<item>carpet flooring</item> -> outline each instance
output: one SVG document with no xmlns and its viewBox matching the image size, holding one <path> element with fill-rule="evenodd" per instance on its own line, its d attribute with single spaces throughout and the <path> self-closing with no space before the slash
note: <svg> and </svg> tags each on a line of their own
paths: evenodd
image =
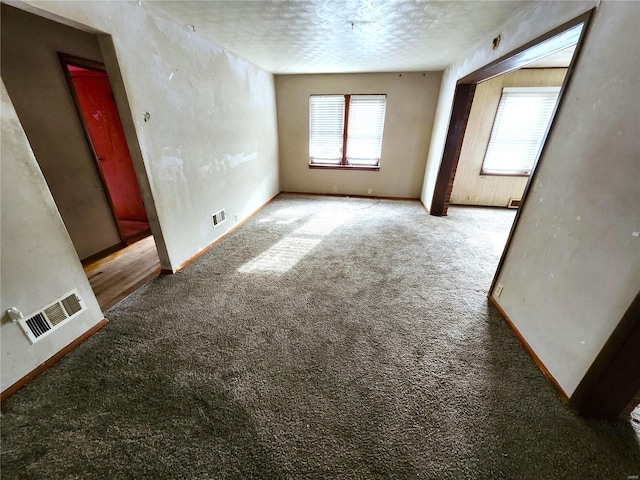
<svg viewBox="0 0 640 480">
<path fill-rule="evenodd" d="M 506 210 L 453 207 L 446 218 L 429 217 L 418 202 L 291 195 L 281 195 L 228 237 L 178 274 L 158 277 L 107 312 L 107 326 L 7 401 L 2 417 L 1 475 L 3 479 L 123 479 L 127 478 L 190 479 L 262 478 L 267 479 L 628 479 L 640 474 L 640 449 L 630 423 L 595 421 L 576 416 L 563 404 L 486 297 L 514 212 Z"/>
</svg>

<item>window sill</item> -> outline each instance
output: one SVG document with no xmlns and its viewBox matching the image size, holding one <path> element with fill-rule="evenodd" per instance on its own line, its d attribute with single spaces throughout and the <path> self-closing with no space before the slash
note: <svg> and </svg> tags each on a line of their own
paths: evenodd
<svg viewBox="0 0 640 480">
<path fill-rule="evenodd" d="M 482 172 L 481 171 L 480 176 L 487 176 L 508 177 L 529 177 L 530 173 L 519 172 L 519 173 L 513 172 L 515 173 L 494 173 Z"/>
<path fill-rule="evenodd" d="M 309 167 L 311 169 L 323 169 L 344 170 L 348 170 L 369 171 L 379 171 L 381 167 L 377 166 L 364 166 L 342 165 L 326 165 L 310 164 Z"/>
</svg>

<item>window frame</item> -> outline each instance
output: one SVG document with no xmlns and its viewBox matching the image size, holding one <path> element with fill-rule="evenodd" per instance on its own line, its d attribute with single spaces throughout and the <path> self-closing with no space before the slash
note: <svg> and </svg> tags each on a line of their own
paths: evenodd
<svg viewBox="0 0 640 480">
<path fill-rule="evenodd" d="M 335 164 L 314 162 L 310 154 L 308 167 L 311 169 L 326 169 L 349 170 L 380 171 L 382 152 L 382 142 L 384 135 L 384 127 L 386 119 L 386 110 L 387 94 L 373 93 L 366 94 L 312 94 L 309 98 L 309 107 L 311 104 L 311 98 L 316 97 L 338 97 L 342 96 L 344 99 L 344 109 L 342 131 L 342 157 L 339 164 Z M 348 150 L 347 146 L 349 138 L 348 133 L 351 102 L 351 97 L 361 97 L 376 97 L 374 96 L 384 97 L 384 111 L 382 117 L 382 126 L 380 136 L 380 155 L 375 165 L 354 165 L 348 163 Z M 311 112 L 309 109 L 309 140 L 308 145 L 311 150 Z"/>
<path fill-rule="evenodd" d="M 544 87 L 505 87 L 502 89 L 489 137 L 481 165 L 479 175 L 484 176 L 511 177 L 529 177 L 534 169 L 537 157 L 544 142 L 546 132 L 551 124 L 553 119 L 561 88 L 557 86 L 546 86 Z M 502 172 L 491 169 L 485 169 L 487 159 L 496 131 L 499 126 L 497 123 L 499 119 L 500 109 L 506 94 L 522 93 L 531 95 L 536 93 L 548 95 L 551 92 L 555 93 L 555 100 L 550 109 L 550 115 L 545 127 L 540 136 L 539 143 L 528 169 L 520 169 L 506 170 Z"/>
</svg>

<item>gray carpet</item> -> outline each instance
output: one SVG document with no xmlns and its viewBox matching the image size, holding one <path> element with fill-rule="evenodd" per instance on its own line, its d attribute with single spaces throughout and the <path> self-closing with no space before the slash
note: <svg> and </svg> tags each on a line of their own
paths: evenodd
<svg viewBox="0 0 640 480">
<path fill-rule="evenodd" d="M 588 420 L 575 416 L 563 404 L 495 310 L 487 304 L 486 294 L 513 216 L 512 210 L 450 208 L 448 218 L 429 217 L 418 202 L 282 195 L 234 233 L 180 273 L 156 279 L 106 313 L 110 324 L 9 400 L 2 417 L 2 478 L 57 479 L 127 478 L 208 479 L 242 478 L 361 479 L 377 478 L 464 479 L 625 479 L 640 474 L 640 451 L 630 424 Z"/>
</svg>

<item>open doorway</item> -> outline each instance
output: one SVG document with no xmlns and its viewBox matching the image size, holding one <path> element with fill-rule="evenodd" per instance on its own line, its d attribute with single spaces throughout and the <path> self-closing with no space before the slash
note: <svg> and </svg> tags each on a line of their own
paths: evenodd
<svg viewBox="0 0 640 480">
<path fill-rule="evenodd" d="M 506 240 L 489 292 L 493 291 L 520 215 L 520 209 L 525 203 L 530 186 L 534 180 L 538 161 L 544 149 L 547 135 L 552 128 L 555 115 L 561 104 L 563 94 L 571 78 L 571 74 L 588 26 L 592 10 L 552 30 L 514 51 L 458 80 L 454 94 L 453 107 L 443 155 L 436 182 L 430 213 L 435 216 L 447 215 L 456 183 L 456 179 L 474 104 L 480 105 L 474 127 L 482 132 L 470 131 L 468 146 L 473 158 L 469 172 L 461 171 L 472 179 L 459 178 L 455 199 L 457 203 L 480 205 L 480 191 L 484 190 L 486 206 L 516 207 L 517 211 Z M 525 87 L 534 85 L 540 89 L 556 88 L 560 85 L 534 148 L 529 147 L 531 160 L 526 167 L 519 165 L 511 172 L 496 181 L 486 179 L 495 176 L 493 171 L 485 171 L 495 134 L 498 129 L 506 88 L 512 82 L 521 83 Z M 528 72 L 521 76 L 524 70 L 549 69 L 558 67 L 563 71 L 535 76 Z M 493 183 L 493 188 L 475 186 L 476 190 L 465 190 L 465 183 Z M 517 109 L 509 120 L 513 123 L 520 122 Z M 512 145 L 506 144 L 507 155 L 498 155 L 507 158 L 513 150 Z M 504 168 L 504 158 L 498 163 L 498 168 Z M 517 164 L 521 163 L 521 155 L 515 155 Z M 473 101 L 478 91 L 478 102 Z M 486 106 L 491 124 L 487 119 Z M 520 180 L 507 177 L 522 177 Z M 483 96 L 494 97 L 488 100 Z"/>
<path fill-rule="evenodd" d="M 150 226 L 146 210 L 155 208 L 141 158 L 136 155 L 135 172 L 129 147 L 137 149 L 135 133 L 131 133 L 131 113 L 126 110 L 127 103 L 114 53 L 110 49 L 110 40 L 82 30 L 59 23 L 2 3 L 1 8 L 1 64 L 3 81 L 10 97 L 67 231 L 103 311 L 160 272 L 160 263 L 151 227 L 161 236 L 158 223 Z M 86 97 L 84 101 L 101 105 L 79 109 L 81 95 L 74 97 L 80 89 Z M 129 249 L 145 246 L 145 261 L 141 263 L 139 254 Z M 115 93 L 111 90 L 110 77 L 118 79 Z M 109 158 L 119 151 L 115 165 Z M 100 82 L 100 86 L 87 88 L 86 84 Z M 110 164 L 103 167 L 96 162 L 108 160 Z M 59 52 L 65 52 L 64 59 L 61 67 Z M 38 225 L 33 224 L 33 234 L 38 234 Z M 127 121 L 125 130 L 120 119 Z M 111 121 L 103 122 L 105 117 L 111 117 Z M 105 69 L 105 58 L 110 61 Z"/>
<path fill-rule="evenodd" d="M 525 68 L 500 75 L 478 84 L 473 98 L 466 130 L 457 166 L 455 171 L 449 205 L 517 208 L 520 204 L 534 162 L 547 128 L 575 48 L 572 46 Z"/>
<path fill-rule="evenodd" d="M 436 216 L 446 215 L 451 200 L 458 167 L 476 93 L 480 84 L 484 87 L 494 79 L 500 79 L 495 83 L 499 88 L 507 77 L 511 77 L 507 82 L 519 81 L 514 73 L 521 69 L 556 68 L 563 64 L 564 72 L 548 75 L 546 82 L 553 86 L 560 84 L 560 89 L 550 114 L 547 126 L 544 130 L 540 142 L 540 148 L 535 150 L 531 164 L 527 170 L 518 172 L 519 176 L 525 177 L 522 182 L 521 202 L 516 202 L 518 206 L 524 201 L 528 187 L 534 176 L 538 160 L 543 149 L 546 135 L 553 123 L 553 118 L 562 98 L 562 94 L 571 76 L 572 67 L 578 52 L 591 12 L 589 12 L 551 31 L 517 50 L 461 79 L 457 83 L 447 139 L 436 183 L 430 213 Z M 494 175 L 490 172 L 483 172 L 483 166 L 490 140 L 486 138 L 486 144 L 476 151 L 476 158 L 480 158 L 482 167 L 477 172 L 486 176 Z M 478 135 L 479 141 L 484 141 L 487 129 L 492 134 L 496 114 L 489 113 L 492 118 L 490 126 L 486 121 L 480 126 L 485 129 L 485 135 Z M 495 112 L 504 94 L 504 89 L 489 88 L 489 96 L 498 92 L 499 97 L 495 103 Z M 477 194 L 478 199 L 470 195 L 469 204 L 478 203 L 481 195 Z M 532 79 L 522 80 L 524 86 L 531 85 Z M 544 79 L 534 80 L 534 84 L 545 83 Z M 457 198 L 457 203 L 467 203 Z M 493 206 L 502 206 L 493 202 Z M 479 92 L 486 96 L 486 92 Z"/>
<path fill-rule="evenodd" d="M 506 205 L 495 204 L 490 206 L 518 207 L 489 291 L 493 291 L 499 273 L 510 245 L 514 230 L 518 222 L 521 208 L 525 203 L 530 186 L 535 178 L 537 164 L 545 146 L 546 137 L 553 126 L 553 119 L 562 102 L 562 96 L 571 78 L 571 74 L 588 26 L 593 11 L 590 11 L 552 30 L 514 51 L 458 80 L 454 95 L 453 106 L 443 155 L 436 182 L 430 213 L 435 216 L 445 216 L 451 203 L 457 172 L 474 102 L 474 98 L 480 84 L 484 84 L 481 89 L 497 78 L 497 87 L 503 86 L 508 75 L 513 80 L 523 69 L 552 68 L 567 65 L 565 70 L 549 83 L 559 83 L 560 87 L 530 165 L 520 171 L 518 176 L 523 176 L 521 195 L 518 186 L 509 186 L 515 193 Z M 505 94 L 504 88 L 492 88 L 488 90 L 500 95 L 496 108 L 490 128 L 487 122 L 481 125 L 485 132 L 491 132 L 476 158 L 481 158 L 479 175 L 487 174 L 484 170 L 492 137 L 495 132 L 500 107 Z M 469 197 L 468 204 L 479 203 L 480 195 L 462 193 L 462 198 Z"/>
<path fill-rule="evenodd" d="M 79 115 L 112 211 L 122 242 L 129 245 L 151 234 L 147 215 L 122 126 L 109 79 L 104 65 L 97 62 L 79 58 L 64 54 L 59 55 Z"/>
<path fill-rule="evenodd" d="M 548 126 L 575 49 L 574 45 L 523 68 L 499 75 L 476 85 L 457 164 L 452 176 L 450 198 L 446 205 L 448 215 L 463 215 L 472 214 L 478 217 L 492 214 L 496 219 L 490 227 L 490 247 L 499 258 L 504 248 L 518 208 L 521 202 L 538 151 Z M 498 221 L 497 218 L 510 218 L 509 222 Z M 493 209 L 490 213 L 487 208 Z"/>
<path fill-rule="evenodd" d="M 570 398 L 565 393 L 503 311 L 496 300 L 503 288 L 497 282 L 521 216 L 521 209 L 518 209 L 489 292 L 489 299 L 496 307 L 540 368 L 559 392 L 561 397 L 578 413 L 590 416 L 613 418 L 627 414 L 637 405 L 638 397 L 633 395 L 637 392 L 639 380 L 636 360 L 640 336 L 638 326 L 640 303 L 637 297 L 618 325 Z M 555 110 L 561 109 L 563 105 L 563 94 L 572 77 L 573 68 L 580 54 L 580 50 L 593 10 L 555 29 L 515 51 L 457 81 L 448 133 L 431 206 L 431 214 L 438 216 L 446 215 L 455 181 L 462 143 L 465 136 L 473 98 L 479 84 L 503 74 L 527 66 L 575 44 L 575 50 L 559 95 Z M 544 156 L 546 137 L 555 128 L 552 120 L 543 137 L 542 144 L 536 155 L 522 195 L 521 207 L 526 209 L 530 191 L 535 184 L 538 163 Z M 549 157 L 543 161 L 563 161 L 559 158 Z"/>
</svg>

